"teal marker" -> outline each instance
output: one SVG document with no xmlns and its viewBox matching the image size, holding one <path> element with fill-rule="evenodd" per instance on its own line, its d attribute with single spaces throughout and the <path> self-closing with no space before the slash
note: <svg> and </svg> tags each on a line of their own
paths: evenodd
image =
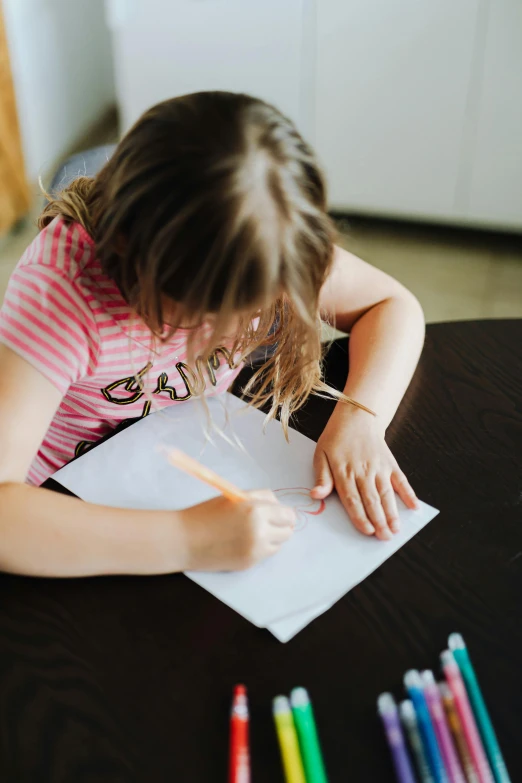
<svg viewBox="0 0 522 783">
<path fill-rule="evenodd" d="M 486 705 L 463 638 L 459 633 L 452 633 L 448 639 L 448 645 L 460 670 L 484 745 L 493 773 L 496 783 L 511 783 L 510 779 Z"/>
<path fill-rule="evenodd" d="M 307 783 L 328 783 L 317 731 L 311 701 L 305 688 L 296 688 L 291 692 L 290 701 L 302 755 Z"/>
</svg>

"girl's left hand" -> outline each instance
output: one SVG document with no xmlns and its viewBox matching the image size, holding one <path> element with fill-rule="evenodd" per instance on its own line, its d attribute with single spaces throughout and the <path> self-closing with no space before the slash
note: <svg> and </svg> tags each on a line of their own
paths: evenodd
<svg viewBox="0 0 522 783">
<path fill-rule="evenodd" d="M 316 482 L 311 494 L 315 499 L 326 498 L 335 488 L 355 527 L 365 535 L 373 535 L 382 540 L 389 540 L 400 528 L 395 491 L 409 509 L 419 508 L 417 498 L 407 479 L 401 470 L 385 441 L 383 428 L 378 419 L 356 407 L 339 402 L 317 444 L 314 460 Z"/>
</svg>

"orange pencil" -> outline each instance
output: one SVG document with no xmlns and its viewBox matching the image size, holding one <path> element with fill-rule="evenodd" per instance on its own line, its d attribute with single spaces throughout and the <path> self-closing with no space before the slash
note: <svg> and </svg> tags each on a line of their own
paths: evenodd
<svg viewBox="0 0 522 783">
<path fill-rule="evenodd" d="M 238 502 L 247 500 L 247 495 L 229 481 L 221 477 L 213 471 L 178 449 L 167 449 L 166 454 L 167 458 L 171 465 L 204 482 L 218 490 L 223 496 L 232 501 Z"/>
</svg>

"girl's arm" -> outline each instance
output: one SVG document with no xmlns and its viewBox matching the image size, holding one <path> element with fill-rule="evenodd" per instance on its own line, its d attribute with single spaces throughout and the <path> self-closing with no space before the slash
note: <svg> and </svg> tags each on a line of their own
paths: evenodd
<svg viewBox="0 0 522 783">
<path fill-rule="evenodd" d="M 349 372 L 344 392 L 377 413 L 376 417 L 344 403 L 339 403 L 318 445 L 316 460 L 317 480 L 314 495 L 323 497 L 331 492 L 334 484 L 356 527 L 369 534 L 376 532 L 379 538 L 389 538 L 398 526 L 394 489 L 409 507 L 415 507 L 415 495 L 384 441 L 384 434 L 408 386 L 420 355 L 424 337 L 424 321 L 421 307 L 413 295 L 394 279 L 341 248 L 336 248 L 333 270 L 322 291 L 321 309 L 326 318 L 342 330 L 350 332 L 349 351 Z"/>
<path fill-rule="evenodd" d="M 158 573 L 182 568 L 186 555 L 179 529 L 170 514 L 148 514 L 96 507 L 73 498 L 25 485 L 25 476 L 61 400 L 60 392 L 34 368 L 7 348 L 0 346 L 0 568 L 7 571 L 44 576 L 75 576 L 108 573 Z"/>
<path fill-rule="evenodd" d="M 84 576 L 104 574 L 158 574 L 188 569 L 229 570 L 244 568 L 275 552 L 290 535 L 293 528 L 293 514 L 270 496 L 252 496 L 252 502 L 237 504 L 218 498 L 182 511 L 133 511 L 96 506 L 77 499 L 23 484 L 26 474 L 60 402 L 60 393 L 43 375 L 5 346 L 0 346 L 0 570 L 38 576 Z"/>
<path fill-rule="evenodd" d="M 385 429 L 390 423 L 409 384 L 420 355 L 424 339 L 424 319 L 422 309 L 417 299 L 396 280 L 338 246 L 335 252 L 333 269 L 323 289 L 321 297 L 321 309 L 327 319 L 333 318 L 338 329 L 349 333 L 350 370 L 345 390 L 347 394 L 376 412 L 381 426 Z"/>
</svg>

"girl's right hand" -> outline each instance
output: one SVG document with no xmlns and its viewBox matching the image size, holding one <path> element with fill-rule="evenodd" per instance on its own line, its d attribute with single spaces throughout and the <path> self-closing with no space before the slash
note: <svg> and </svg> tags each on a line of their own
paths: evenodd
<svg viewBox="0 0 522 783">
<path fill-rule="evenodd" d="M 220 496 L 179 512 L 188 551 L 188 561 L 187 570 L 216 571 L 228 571 L 245 570 L 277 552 L 293 533 L 296 518 L 294 509 L 280 504 L 271 491 L 248 491 L 246 501 L 234 502 Z"/>
</svg>

